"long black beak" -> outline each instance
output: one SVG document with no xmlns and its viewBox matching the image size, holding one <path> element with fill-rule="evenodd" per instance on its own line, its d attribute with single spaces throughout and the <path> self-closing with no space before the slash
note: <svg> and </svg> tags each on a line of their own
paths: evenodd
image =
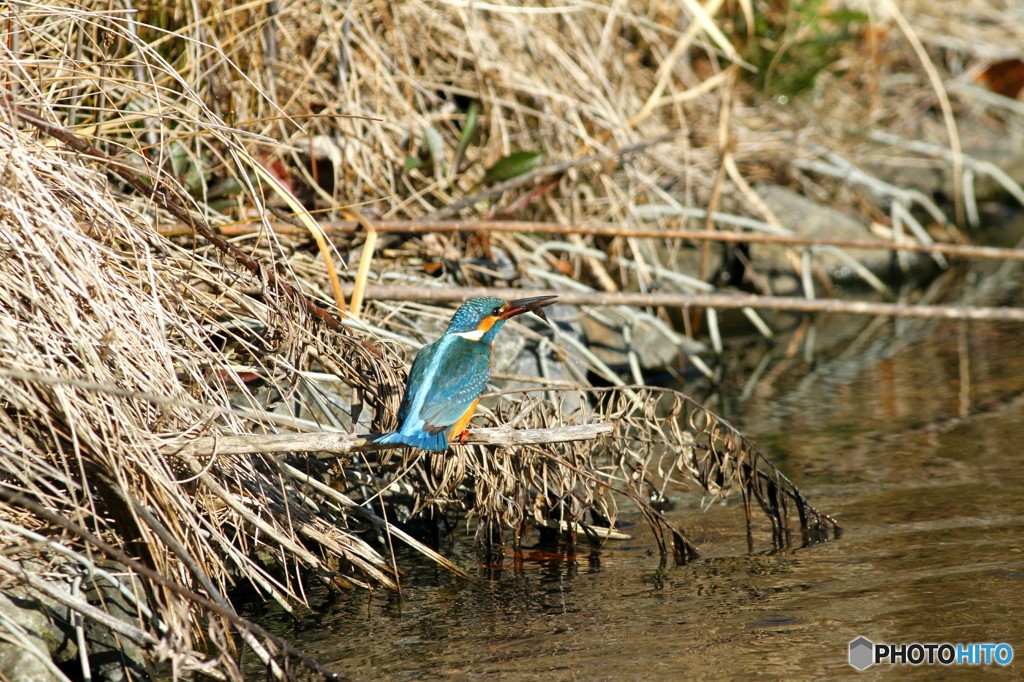
<svg viewBox="0 0 1024 682">
<path fill-rule="evenodd" d="M 543 312 L 542 308 L 553 304 L 558 300 L 556 295 L 541 296 L 512 300 L 507 302 L 504 310 L 498 317 L 502 319 L 509 319 L 518 315 L 529 312 L 533 312 L 546 321 L 548 320 Z"/>
</svg>

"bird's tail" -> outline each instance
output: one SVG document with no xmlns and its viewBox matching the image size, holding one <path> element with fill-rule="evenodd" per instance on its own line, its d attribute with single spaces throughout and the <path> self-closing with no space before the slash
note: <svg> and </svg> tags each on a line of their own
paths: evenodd
<svg viewBox="0 0 1024 682">
<path fill-rule="evenodd" d="M 429 451 L 443 451 L 447 450 L 449 446 L 447 433 L 443 431 L 436 434 L 431 434 L 424 432 L 413 434 L 404 433 L 397 431 L 382 435 L 372 441 L 379 444 L 401 444 Z"/>
</svg>

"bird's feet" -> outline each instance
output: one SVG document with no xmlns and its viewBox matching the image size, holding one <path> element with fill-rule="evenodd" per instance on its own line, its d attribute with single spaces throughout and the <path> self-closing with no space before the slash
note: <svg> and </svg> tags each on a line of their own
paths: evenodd
<svg viewBox="0 0 1024 682">
<path fill-rule="evenodd" d="M 457 435 L 456 439 L 459 445 L 465 445 L 468 439 L 469 433 L 468 429 L 464 429 Z"/>
</svg>

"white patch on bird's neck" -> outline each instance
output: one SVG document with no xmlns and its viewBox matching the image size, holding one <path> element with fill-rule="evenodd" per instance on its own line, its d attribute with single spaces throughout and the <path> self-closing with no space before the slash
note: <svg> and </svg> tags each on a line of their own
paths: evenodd
<svg viewBox="0 0 1024 682">
<path fill-rule="evenodd" d="M 477 329 L 472 331 L 459 333 L 454 333 L 453 335 L 464 339 L 477 342 L 481 341 L 481 340 L 486 333 L 486 330 Z"/>
</svg>

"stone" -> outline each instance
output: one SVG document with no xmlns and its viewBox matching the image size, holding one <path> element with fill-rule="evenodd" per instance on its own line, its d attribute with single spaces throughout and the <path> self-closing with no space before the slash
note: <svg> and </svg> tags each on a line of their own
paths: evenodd
<svg viewBox="0 0 1024 682">
<path fill-rule="evenodd" d="M 48 682 L 61 680 L 46 662 L 52 655 L 47 640 L 59 637 L 58 633 L 38 601 L 24 596 L 24 591 L 19 588 L 6 589 L 0 595 L 0 618 L 6 635 L 0 642 L 0 679 L 15 682 Z"/>
<path fill-rule="evenodd" d="M 124 637 L 117 636 L 111 630 L 92 620 L 86 620 L 84 624 L 86 644 L 94 677 L 109 682 L 120 682 L 124 680 L 142 681 L 150 679 L 146 665 L 145 653 L 138 645 Z M 136 609 L 121 592 L 105 580 L 98 578 L 90 583 L 83 582 L 83 596 L 93 605 L 103 609 L 110 615 L 127 623 L 138 624 L 138 615 Z M 141 582 L 137 581 L 132 593 L 140 596 L 145 595 Z M 125 567 L 118 565 L 105 567 L 112 573 L 123 571 Z M 119 579 L 128 580 L 127 576 L 122 573 Z"/>
<path fill-rule="evenodd" d="M 860 240 L 875 240 L 861 219 L 835 208 L 818 203 L 791 189 L 776 185 L 760 185 L 755 188 L 758 195 L 786 228 L 803 237 Z M 767 275 L 794 272 L 791 253 L 800 253 L 800 248 L 773 244 L 751 243 L 750 256 L 756 270 Z M 843 252 L 863 265 L 883 282 L 891 281 L 893 273 L 893 251 L 842 247 Z M 863 280 L 849 264 L 834 254 L 824 250 L 817 250 L 812 261 L 838 284 L 865 284 Z M 927 268 L 932 258 L 907 252 L 907 263 L 912 272 Z"/>
<path fill-rule="evenodd" d="M 79 650 L 69 608 L 62 604 L 23 585 L 15 584 L 0 591 L 0 628 L 23 636 L 23 644 L 0 640 L 0 680 L 44 682 L 65 679 L 53 674 L 52 669 L 36 654 L 42 654 L 61 667 L 78 669 Z M 86 618 L 83 623 L 92 679 L 116 682 L 123 680 L 149 680 L 145 656 L 141 648 L 122 637 L 118 637 L 103 625 Z M 127 623 L 137 625 L 138 619 L 135 610 L 119 592 L 98 576 L 94 581 L 83 581 L 81 598 Z M 64 559 L 45 561 L 34 557 L 20 561 L 27 571 L 52 575 L 62 572 L 60 565 L 66 563 L 65 573 L 81 573 L 81 567 Z M 71 596 L 70 579 L 49 579 L 49 584 Z M 115 575 L 125 570 L 121 564 L 104 567 Z M 137 585 L 136 594 L 145 594 Z"/>
<path fill-rule="evenodd" d="M 979 162 L 989 163 L 1003 171 L 1017 184 L 1024 185 L 1024 124 L 1013 118 L 1000 123 L 978 117 L 959 121 L 958 131 L 964 156 Z M 868 157 L 879 160 L 874 163 L 865 162 L 863 168 L 880 179 L 901 188 L 917 190 L 930 197 L 942 194 L 951 199 L 954 193 L 952 163 L 946 159 L 925 156 L 894 147 L 885 147 Z M 1009 199 L 1005 188 L 988 174 L 976 174 L 973 188 L 976 202 L 999 201 Z M 948 148 L 948 134 L 942 121 L 923 119 L 920 130 L 914 131 L 913 138 L 931 140 L 939 147 Z"/>
<path fill-rule="evenodd" d="M 662 370 L 676 362 L 683 349 L 679 347 L 657 326 L 642 318 L 633 318 L 624 312 L 613 308 L 605 308 L 600 311 L 600 316 L 584 315 L 580 321 L 589 349 L 603 362 L 611 368 L 620 370 L 628 367 L 630 350 L 635 351 L 640 367 L 645 370 Z M 631 344 L 627 344 L 623 329 L 630 325 Z M 684 340 L 694 344 L 690 351 L 696 353 L 704 348 L 698 343 Z"/>
</svg>

